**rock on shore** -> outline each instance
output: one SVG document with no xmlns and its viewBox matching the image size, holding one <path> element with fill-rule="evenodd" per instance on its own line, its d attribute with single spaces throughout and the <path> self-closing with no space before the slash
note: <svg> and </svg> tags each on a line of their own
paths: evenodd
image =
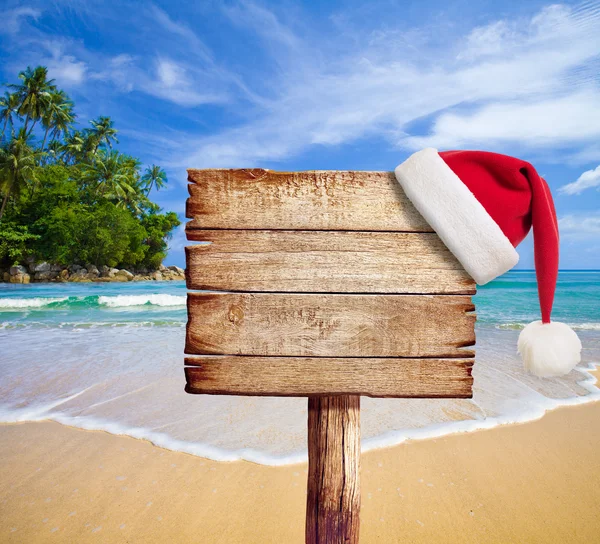
<svg viewBox="0 0 600 544">
<path fill-rule="evenodd" d="M 131 270 L 112 268 L 105 265 L 98 267 L 94 264 L 62 266 L 44 262 L 36 263 L 30 262 L 27 266 L 21 265 L 15 265 L 4 271 L 0 270 L 0 281 L 11 283 L 27 284 L 34 282 L 117 282 L 140 281 L 168 281 L 185 280 L 185 271 L 177 266 L 167 266 L 161 265 L 158 270 L 149 270 L 145 269 Z"/>
</svg>

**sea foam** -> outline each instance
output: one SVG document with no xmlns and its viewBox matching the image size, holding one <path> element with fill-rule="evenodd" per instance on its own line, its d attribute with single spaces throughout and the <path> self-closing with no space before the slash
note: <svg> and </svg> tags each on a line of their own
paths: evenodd
<svg viewBox="0 0 600 544">
<path fill-rule="evenodd" d="M 100 306 L 111 308 L 118 308 L 149 305 L 154 306 L 167 307 L 186 306 L 186 296 L 160 293 L 148 293 L 146 294 L 102 296 L 95 295 L 83 296 L 57 297 L 7 298 L 0 298 L 0 311 L 14 310 L 57 309 Z"/>
<path fill-rule="evenodd" d="M 64 284 L 0 285 L 0 422 L 53 420 L 71 426 L 146 439 L 161 447 L 223 461 L 242 459 L 272 466 L 306 461 L 307 398 L 245 397 L 185 394 L 183 364 L 185 337 L 185 285 L 181 282 L 130 282 L 121 284 Z M 585 403 L 600 398 L 600 392 L 589 372 L 600 359 L 600 272 L 560 272 L 553 317 L 575 327 L 583 343 L 582 364 L 564 378 L 543 379 L 526 374 L 515 350 L 520 327 L 538 318 L 539 306 L 534 272 L 511 273 L 479 290 L 474 299 L 478 312 L 476 355 L 473 369 L 474 393 L 473 399 L 374 399 L 366 397 L 361 400 L 362 451 L 416 439 L 429 438 L 537 419 L 547 411 L 565 405 Z"/>
<path fill-rule="evenodd" d="M 0 422 L 53 420 L 70 426 L 145 439 L 161 447 L 222 461 L 245 460 L 268 465 L 291 464 L 306 461 L 306 442 L 307 402 L 305 398 L 247 397 L 184 394 L 183 350 L 185 334 L 184 327 L 99 327 L 69 331 L 53 328 L 34 334 L 26 330 L 0 331 L 0 344 L 8 346 L 0 358 Z M 596 331 L 582 331 L 582 341 L 587 348 L 584 363 L 566 377 L 543 379 L 525 373 L 515 351 L 517 331 L 479 328 L 476 362 L 473 368 L 474 399 L 361 399 L 362 451 L 399 444 L 405 441 L 492 428 L 501 425 L 538 419 L 547 411 L 561 406 L 585 403 L 600 398 L 600 392 L 589 372 L 600 358 L 600 338 Z"/>
<path fill-rule="evenodd" d="M 34 298 L 0 298 L 0 311 L 3 309 L 15 309 L 38 308 L 44 307 L 54 303 L 66 301 L 69 297 L 52 298 L 36 297 Z"/>
<path fill-rule="evenodd" d="M 169 306 L 186 306 L 186 296 L 173 295 L 169 294 L 141 294 L 139 295 L 127 295 L 105 296 L 100 296 L 98 299 L 99 304 L 114 308 L 119 307 L 139 306 L 144 305 Z"/>
</svg>

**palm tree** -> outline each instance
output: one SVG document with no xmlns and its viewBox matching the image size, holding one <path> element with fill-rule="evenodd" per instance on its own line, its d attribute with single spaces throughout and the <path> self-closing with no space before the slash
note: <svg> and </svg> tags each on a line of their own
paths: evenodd
<svg viewBox="0 0 600 544">
<path fill-rule="evenodd" d="M 147 196 L 150 192 L 153 187 L 157 190 L 162 188 L 166 185 L 168 181 L 166 173 L 162 168 L 156 165 L 152 165 L 151 167 L 147 167 L 144 174 L 141 179 L 146 190 L 146 194 Z"/>
<path fill-rule="evenodd" d="M 18 113 L 25 116 L 24 128 L 28 136 L 37 122 L 43 115 L 49 101 L 51 93 L 57 90 L 53 80 L 47 80 L 47 68 L 43 66 L 39 66 L 34 69 L 29 67 L 24 71 L 20 72 L 18 77 L 23 82 L 20 84 L 10 84 L 9 87 L 15 90 L 20 102 Z M 33 120 L 31 128 L 27 130 L 30 120 Z"/>
<path fill-rule="evenodd" d="M 66 134 L 69 130 L 74 121 L 75 117 L 73 111 L 73 103 L 63 90 L 58 90 L 51 93 L 44 112 L 42 116 L 42 124 L 45 129 L 44 137 L 42 147 L 42 151 L 44 150 L 49 132 L 53 130 L 54 137 L 60 136 L 61 133 Z"/>
<path fill-rule="evenodd" d="M 57 162 L 59 157 L 64 151 L 64 144 L 60 140 L 56 139 L 52 139 L 49 143 L 47 149 L 46 155 L 48 156 L 49 161 Z"/>
<path fill-rule="evenodd" d="M 35 169 L 36 163 L 40 155 L 40 151 L 35 151 L 30 145 L 28 135 L 23 127 L 17 136 L 0 148 L 0 189 L 4 196 L 0 210 L 0 220 L 1 220 L 8 200 L 11 195 L 18 196 L 25 186 L 35 181 Z"/>
<path fill-rule="evenodd" d="M 137 183 L 136 172 L 132 165 L 130 157 L 123 155 L 116 151 L 111 151 L 107 152 L 101 149 L 96 156 L 94 161 L 87 163 L 82 163 L 81 168 L 80 180 L 83 184 L 96 190 L 97 194 L 112 200 L 122 201 L 126 200 L 127 196 L 135 193 Z"/>
<path fill-rule="evenodd" d="M 63 103 L 63 104 L 59 114 L 54 121 L 54 125 L 52 133 L 54 139 L 62 137 L 60 136 L 66 137 L 75 121 L 76 115 L 73 110 L 74 106 L 73 102 L 69 99 Z"/>
<path fill-rule="evenodd" d="M 112 150 L 112 144 L 111 140 L 118 144 L 118 139 L 116 138 L 117 130 L 113 127 L 113 123 L 110 117 L 102 116 L 97 119 L 90 121 L 93 128 L 88 130 L 95 141 L 95 146 L 93 153 L 95 154 L 100 146 L 105 143 Z"/>
<path fill-rule="evenodd" d="M 75 130 L 65 136 L 65 141 L 63 147 L 63 160 L 67 163 L 71 161 L 74 162 L 82 156 L 86 144 L 86 140 L 82 132 Z"/>
<path fill-rule="evenodd" d="M 13 116 L 17 114 L 19 107 L 19 96 L 15 93 L 4 92 L 6 93 L 0 98 L 0 121 L 3 121 L 3 127 L 0 139 L 1 141 L 3 139 L 6 132 L 7 125 L 10 124 L 11 130 L 11 136 L 14 136 L 14 127 Z"/>
</svg>

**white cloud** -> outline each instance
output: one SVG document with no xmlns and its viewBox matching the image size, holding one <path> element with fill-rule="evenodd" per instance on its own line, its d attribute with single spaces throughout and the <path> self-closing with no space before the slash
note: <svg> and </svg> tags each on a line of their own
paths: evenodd
<svg viewBox="0 0 600 544">
<path fill-rule="evenodd" d="M 40 17 L 42 12 L 40 10 L 30 7 L 24 6 L 3 12 L 2 23 L 0 26 L 0 33 L 11 34 L 15 34 L 21 30 L 21 25 L 24 19 L 30 18 L 36 20 Z"/>
<path fill-rule="evenodd" d="M 174 21 L 166 12 L 154 5 L 150 5 L 149 12 L 152 18 L 161 26 L 170 33 L 182 38 L 183 43 L 185 43 L 191 55 L 200 57 L 206 62 L 210 64 L 214 63 L 210 49 L 201 41 L 193 30 L 184 24 Z"/>
<path fill-rule="evenodd" d="M 163 58 L 158 58 L 156 71 L 160 82 L 166 87 L 169 88 L 178 86 L 185 86 L 190 85 L 185 74 L 185 69 L 174 62 Z"/>
<path fill-rule="evenodd" d="M 260 165 L 286 158 L 313 144 L 334 145 L 373 135 L 386 137 L 391 145 L 410 150 L 426 145 L 450 148 L 466 146 L 484 147 L 493 143 L 501 150 L 514 145 L 540 150 L 566 150 L 575 147 L 581 156 L 594 156 L 600 131 L 600 90 L 586 66 L 599 57 L 600 10 L 552 5 L 529 18 L 509 23 L 498 21 L 474 31 L 468 39 L 445 44 L 443 48 L 423 42 L 417 55 L 410 44 L 395 39 L 386 41 L 379 29 L 373 41 L 367 33 L 361 44 L 350 46 L 345 54 L 339 42 L 332 46 L 325 40 L 311 42 L 311 36 L 301 39 L 274 17 L 262 17 L 262 24 L 251 26 L 265 41 L 272 32 L 277 36 L 269 50 L 280 68 L 270 80 L 269 92 L 273 94 L 262 107 L 255 108 L 249 123 L 213 135 L 182 142 L 180 156 L 170 157 L 173 164 L 198 167 L 227 167 Z M 414 121 L 432 120 L 431 128 L 424 137 L 411 134 Z M 328 44 L 335 52 L 327 56 Z"/>
<path fill-rule="evenodd" d="M 69 41 L 61 38 L 40 41 L 48 56 L 42 56 L 37 63 L 45 65 L 48 69 L 48 74 L 51 79 L 55 79 L 60 86 L 69 87 L 80 85 L 86 78 L 88 70 L 88 66 L 86 62 L 76 57 L 73 53 L 71 45 Z"/>
<path fill-rule="evenodd" d="M 600 165 L 594 169 L 582 173 L 576 181 L 563 186 L 558 190 L 562 193 L 570 195 L 580 194 L 583 191 L 587 189 L 596 187 L 600 188 Z"/>
<path fill-rule="evenodd" d="M 253 94 L 248 90 L 239 76 L 229 71 L 215 61 L 212 52 L 191 28 L 184 23 L 175 21 L 163 10 L 153 5 L 147 10 L 153 20 L 176 39 L 170 41 L 170 50 L 177 51 L 180 61 L 160 55 L 156 61 L 155 73 L 163 87 L 159 89 L 154 89 L 155 81 L 141 86 L 145 92 L 185 107 L 190 107 L 208 103 L 222 103 L 230 100 L 230 86 L 242 92 L 245 97 L 254 100 Z"/>
<path fill-rule="evenodd" d="M 78 85 L 83 82 L 87 71 L 87 65 L 84 61 L 79 61 L 73 56 L 69 55 L 65 55 L 50 60 L 46 63 L 48 68 L 49 76 L 56 79 L 58 83 L 65 86 Z"/>
<path fill-rule="evenodd" d="M 164 56 L 154 59 L 151 70 L 147 70 L 142 67 L 143 59 L 127 54 L 120 54 L 103 63 L 103 68 L 90 74 L 90 79 L 112 83 L 120 90 L 124 92 L 130 92 L 137 89 L 151 95 L 184 107 L 191 107 L 209 103 L 223 103 L 229 99 L 229 94 L 224 91 L 219 91 L 208 85 L 205 92 L 198 91 L 202 86 L 196 79 L 197 75 L 187 67 Z"/>
<path fill-rule="evenodd" d="M 84 42 L 60 35 L 32 23 L 40 16 L 41 11 L 31 8 L 20 8 L 9 13 L 2 27 L 7 32 L 19 29 L 18 35 L 11 43 L 10 70 L 21 70 L 23 65 L 47 65 L 51 77 L 65 87 L 80 86 L 80 94 L 85 92 L 84 86 L 88 81 L 112 84 L 120 92 L 138 91 L 184 107 L 193 107 L 209 103 L 220 104 L 231 100 L 232 88 L 242 93 L 246 99 L 252 98 L 252 93 L 247 90 L 239 78 L 216 63 L 209 48 L 202 42 L 191 28 L 170 18 L 166 12 L 151 4 L 149 8 L 140 9 L 137 32 L 150 33 L 155 46 L 152 51 L 123 53 L 112 56 L 87 48 Z M 111 24 L 116 12 L 110 9 L 97 13 L 91 3 L 80 5 L 86 13 L 78 15 L 87 22 L 98 22 L 97 32 L 104 31 L 100 24 Z M 149 36 L 140 36 L 139 41 L 147 40 Z M 155 56 L 155 51 L 169 51 Z"/>
<path fill-rule="evenodd" d="M 238 26 L 246 27 L 248 21 L 252 21 L 254 26 L 259 30 L 259 34 L 261 38 L 268 42 L 291 48 L 296 48 L 304 46 L 303 42 L 297 37 L 291 29 L 285 26 L 273 12 L 255 3 L 248 1 L 241 1 L 235 4 L 224 5 L 222 9 L 232 22 Z"/>
<path fill-rule="evenodd" d="M 134 87 L 131 75 L 136 69 L 135 63 L 136 59 L 132 55 L 126 54 L 120 54 L 106 60 L 102 69 L 90 73 L 90 79 L 108 82 L 111 82 L 117 86 L 120 91 L 127 92 L 131 92 Z"/>
<path fill-rule="evenodd" d="M 451 113 L 443 114 L 436 119 L 430 135 L 423 137 L 408 137 L 402 143 L 414 149 L 430 146 L 440 148 L 478 146 L 516 142 L 521 142 L 523 146 L 533 148 L 561 146 L 566 143 L 571 144 L 585 143 L 600 138 L 600 91 L 589 89 L 558 98 L 552 97 L 525 100 L 517 102 L 504 102 L 485 106 L 472 113 L 462 115 Z"/>
<path fill-rule="evenodd" d="M 501 20 L 486 26 L 476 28 L 468 35 L 466 48 L 457 55 L 458 59 L 471 60 L 488 55 L 494 55 L 503 52 L 509 43 L 515 43 L 518 38 L 518 35 L 513 26 L 509 25 L 506 20 Z"/>
<path fill-rule="evenodd" d="M 561 238 L 574 241 L 597 240 L 600 236 L 600 213 L 587 214 L 570 214 L 559 218 L 559 230 Z"/>
<path fill-rule="evenodd" d="M 600 1 L 594 0 L 578 6 L 552 5 L 526 16 L 496 20 L 462 35 L 437 36 L 436 17 L 427 18 L 425 26 L 389 30 L 387 22 L 375 28 L 369 17 L 361 17 L 359 28 L 324 34 L 301 17 L 300 8 L 278 11 L 245 0 L 220 7 L 231 23 L 244 28 L 242 40 L 263 56 L 255 67 L 234 59 L 235 72 L 219 62 L 195 31 L 191 21 L 178 21 L 154 5 L 139 11 L 141 40 L 154 38 L 155 49 L 108 57 L 85 49 L 82 44 L 70 40 L 58 56 L 49 59 L 57 76 L 74 85 L 90 80 L 103 81 L 124 92 L 136 90 L 189 109 L 209 103 L 228 107 L 227 112 L 239 125 L 214 128 L 210 136 L 177 135 L 176 154 L 170 148 L 164 162 L 176 166 L 250 166 L 285 159 L 313 145 L 337 145 L 376 135 L 384 144 L 407 151 L 430 144 L 441 148 L 495 146 L 499 152 L 512 147 L 533 149 L 542 154 L 550 149 L 555 159 L 588 162 L 600 159 L 600 87 L 596 68 L 600 59 Z M 32 43 L 42 44 L 44 31 L 31 24 L 30 32 L 20 34 Z M 19 20 L 36 15 L 24 12 Z"/>
<path fill-rule="evenodd" d="M 229 98 L 228 93 L 223 91 L 211 90 L 211 85 L 206 85 L 207 92 L 199 92 L 203 86 L 197 78 L 193 76 L 190 70 L 184 66 L 170 59 L 163 57 L 159 57 L 156 62 L 155 77 L 147 77 L 143 75 L 140 78 L 140 88 L 147 93 L 170 101 L 184 107 L 190 107 L 210 103 L 219 103 L 226 102 Z"/>
</svg>

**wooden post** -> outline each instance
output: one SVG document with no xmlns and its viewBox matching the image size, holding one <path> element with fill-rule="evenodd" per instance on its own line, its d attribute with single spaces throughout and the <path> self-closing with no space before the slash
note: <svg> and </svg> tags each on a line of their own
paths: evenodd
<svg viewBox="0 0 600 544">
<path fill-rule="evenodd" d="M 359 476 L 360 462 L 360 395 L 339 395 L 338 396 L 308 397 L 308 454 L 309 458 L 306 526 L 306 544 L 358 544 L 359 528 L 360 496 Z"/>
</svg>

